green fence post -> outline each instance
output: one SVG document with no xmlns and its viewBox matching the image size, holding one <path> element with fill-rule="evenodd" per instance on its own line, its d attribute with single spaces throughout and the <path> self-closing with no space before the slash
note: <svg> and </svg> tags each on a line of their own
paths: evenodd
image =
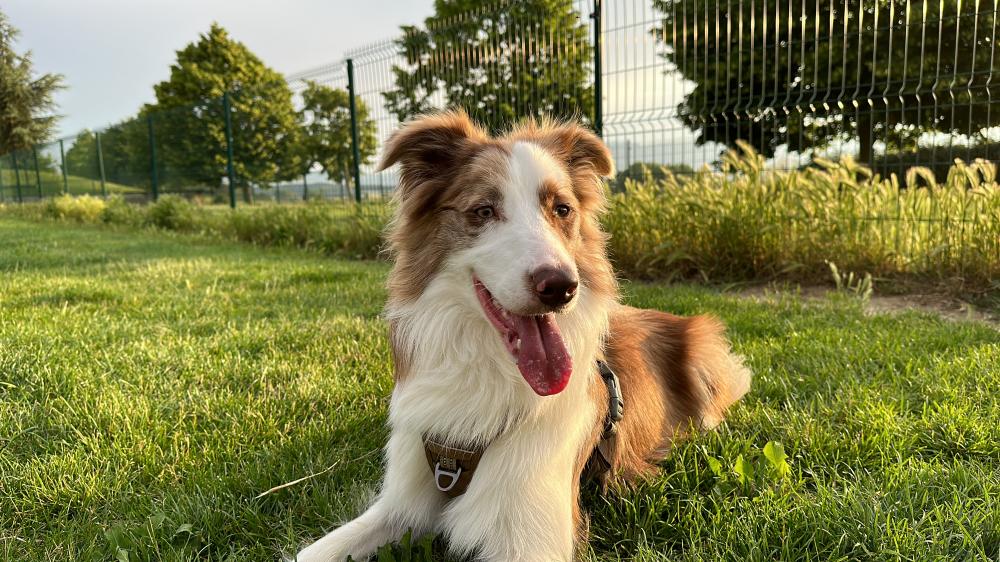
<svg viewBox="0 0 1000 562">
<path fill-rule="evenodd" d="M 23 203 L 23 197 L 19 171 L 17 163 L 17 156 L 16 151 L 11 153 L 13 168 L 15 175 L 16 191 L 17 199 L 18 203 Z"/>
<path fill-rule="evenodd" d="M 42 185 L 40 175 L 40 169 L 38 161 L 37 146 L 32 147 L 33 152 L 34 166 L 36 177 L 36 184 L 38 197 L 40 201 L 43 197 Z"/>
<path fill-rule="evenodd" d="M 61 166 L 63 179 L 63 193 L 66 194 L 68 193 L 68 183 L 66 165 L 64 146 L 64 141 L 60 138 L 59 142 L 61 162 Z"/>
<path fill-rule="evenodd" d="M 602 56 L 602 0 L 594 0 L 593 11 L 592 15 L 594 35 L 593 41 L 594 45 L 594 120 L 593 124 L 595 132 L 599 137 L 603 137 L 602 92 L 602 66 L 601 62 Z"/>
<path fill-rule="evenodd" d="M 307 201 L 308 199 L 308 184 L 307 177 L 308 171 L 307 169 L 303 176 L 303 201 Z"/>
<path fill-rule="evenodd" d="M 0 202 L 5 202 L 5 188 L 3 180 L 3 169 L 0 165 Z M 2 163 L 2 159 L 0 159 L 0 163 Z"/>
<path fill-rule="evenodd" d="M 100 181 L 102 197 L 107 198 L 105 168 L 100 133 L 96 131 L 95 136 L 96 142 L 97 160 L 100 177 Z"/>
<path fill-rule="evenodd" d="M 150 174 L 151 182 L 152 198 L 154 202 L 158 200 L 159 191 L 158 184 L 157 169 L 155 145 L 154 126 L 152 113 L 147 115 L 147 121 L 149 140 L 151 173 Z"/>
<path fill-rule="evenodd" d="M 236 209 L 236 202 L 235 179 L 233 159 L 233 142 L 230 95 L 228 91 L 224 93 L 223 100 L 225 119 L 226 149 L 227 153 L 227 174 L 230 199 L 230 208 Z"/>
<path fill-rule="evenodd" d="M 360 154 L 358 140 L 357 113 L 356 108 L 356 95 L 353 60 L 349 58 L 346 61 L 347 65 L 349 96 L 349 106 L 351 122 L 351 136 L 353 159 L 353 176 L 355 187 L 355 202 L 361 203 L 360 168 Z"/>
</svg>

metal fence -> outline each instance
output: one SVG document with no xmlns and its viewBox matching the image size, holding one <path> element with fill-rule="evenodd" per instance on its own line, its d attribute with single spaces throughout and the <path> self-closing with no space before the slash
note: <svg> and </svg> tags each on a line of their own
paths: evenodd
<svg viewBox="0 0 1000 562">
<path fill-rule="evenodd" d="M 717 165 L 721 153 L 739 140 L 749 143 L 778 170 L 807 167 L 815 156 L 853 155 L 884 176 L 920 164 L 942 178 L 955 158 L 1000 160 L 1000 83 L 997 53 L 998 3 L 994 0 L 508 0 L 405 28 L 398 36 L 352 51 L 345 60 L 287 77 L 296 109 L 303 110 L 306 93 L 317 84 L 338 90 L 347 104 L 335 124 L 304 111 L 298 118 L 304 131 L 312 124 L 338 128 L 339 156 L 325 164 L 296 161 L 293 137 L 268 146 L 250 138 L 253 96 L 235 91 L 188 107 L 146 110 L 120 124 L 0 157 L 0 201 L 26 201 L 65 192 L 153 199 L 164 193 L 181 193 L 234 204 L 239 200 L 301 201 L 306 198 L 384 201 L 396 184 L 394 171 L 375 172 L 373 161 L 380 145 L 402 120 L 433 108 L 461 106 L 491 130 L 500 130 L 522 117 L 545 114 L 580 119 L 594 128 L 611 147 L 622 178 L 634 173 L 639 164 L 662 165 L 680 173 Z M 211 148 L 193 154 L 191 146 Z"/>
</svg>

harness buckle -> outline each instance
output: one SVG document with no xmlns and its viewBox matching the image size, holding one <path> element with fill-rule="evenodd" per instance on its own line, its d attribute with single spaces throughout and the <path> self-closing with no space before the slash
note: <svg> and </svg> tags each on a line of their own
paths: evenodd
<svg viewBox="0 0 1000 562">
<path fill-rule="evenodd" d="M 441 467 L 441 463 L 440 461 L 435 464 L 434 473 L 435 483 L 438 489 L 443 492 L 449 492 L 458 482 L 462 472 L 462 468 L 458 465 L 455 470 L 450 470 Z M 450 478 L 450 482 L 446 486 L 442 484 L 441 476 L 445 476 Z"/>
</svg>

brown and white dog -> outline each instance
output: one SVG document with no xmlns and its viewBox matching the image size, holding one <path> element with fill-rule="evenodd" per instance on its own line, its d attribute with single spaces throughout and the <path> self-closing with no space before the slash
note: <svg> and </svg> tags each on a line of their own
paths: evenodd
<svg viewBox="0 0 1000 562">
<path fill-rule="evenodd" d="M 368 510 L 298 553 L 297 561 L 363 560 L 383 544 L 399 539 L 406 531 L 442 533 L 453 554 L 491 561 L 571 561 L 583 526 L 579 503 L 580 477 L 603 432 L 609 394 L 595 363 L 604 357 L 619 376 L 626 412 L 616 429 L 616 444 L 611 460 L 611 481 L 623 482 L 652 473 L 674 439 L 689 426 L 712 427 L 721 421 L 725 409 L 749 390 L 750 374 L 730 348 L 719 322 L 709 317 L 680 318 L 661 312 L 622 306 L 598 218 L 606 202 L 602 178 L 613 173 L 610 151 L 596 136 L 575 124 L 525 123 L 503 137 L 491 138 L 459 111 L 419 117 L 391 137 L 381 166 L 401 165 L 397 210 L 388 235 L 395 262 L 388 281 L 389 299 L 386 310 L 395 365 L 395 385 L 389 410 L 390 437 L 385 450 L 387 467 L 380 493 Z M 438 471 L 457 479 L 457 467 L 431 469 L 427 441 L 479 453 L 475 470 L 462 495 L 445 494 L 449 482 Z"/>
</svg>

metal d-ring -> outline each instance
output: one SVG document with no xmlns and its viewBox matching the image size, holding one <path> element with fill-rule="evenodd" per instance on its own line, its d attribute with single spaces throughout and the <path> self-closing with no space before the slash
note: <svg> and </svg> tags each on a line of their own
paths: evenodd
<svg viewBox="0 0 1000 562">
<path fill-rule="evenodd" d="M 441 468 L 441 463 L 437 462 L 435 465 L 434 475 L 435 479 L 435 483 L 438 489 L 443 492 L 448 492 L 456 485 L 462 472 L 462 468 L 459 466 L 456 471 L 452 471 Z M 446 476 L 451 478 L 450 482 L 447 486 L 443 486 L 441 482 L 441 476 Z"/>
</svg>

